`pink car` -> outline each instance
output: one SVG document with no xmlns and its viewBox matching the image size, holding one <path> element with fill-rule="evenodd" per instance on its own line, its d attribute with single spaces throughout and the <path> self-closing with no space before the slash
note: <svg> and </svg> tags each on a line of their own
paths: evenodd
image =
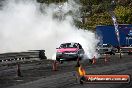
<svg viewBox="0 0 132 88">
<path fill-rule="evenodd" d="M 61 44 L 59 48 L 57 48 L 56 59 L 58 61 L 74 61 L 78 59 L 76 58 L 82 59 L 84 55 L 84 50 L 80 44 L 78 43 L 63 43 L 65 44 Z"/>
</svg>

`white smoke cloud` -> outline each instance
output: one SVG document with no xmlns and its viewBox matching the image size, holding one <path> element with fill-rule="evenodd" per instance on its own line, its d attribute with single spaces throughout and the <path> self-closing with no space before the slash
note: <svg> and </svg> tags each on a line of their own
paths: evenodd
<svg viewBox="0 0 132 88">
<path fill-rule="evenodd" d="M 74 12 L 71 14 L 76 14 L 76 12 L 80 10 L 79 9 L 80 5 L 77 4 L 71 0 L 65 3 L 60 5 L 52 4 L 48 5 L 44 4 L 40 4 L 35 1 L 27 0 L 7 0 L 0 11 L 0 53 L 7 52 L 13 52 L 30 50 L 37 49 L 42 49 L 46 50 L 46 56 L 50 59 L 51 59 L 53 54 L 56 52 L 56 48 L 62 43 L 67 42 L 78 42 L 82 45 L 85 50 L 86 54 L 89 57 L 87 58 L 91 58 L 95 55 L 96 56 L 95 48 L 98 41 L 96 38 L 94 33 L 90 31 L 86 31 L 81 29 L 79 29 L 73 25 L 73 16 L 69 15 L 66 14 L 70 11 Z M 55 14 L 57 17 L 57 15 L 62 16 L 61 21 L 59 21 L 60 19 L 59 20 L 54 18 Z"/>
</svg>

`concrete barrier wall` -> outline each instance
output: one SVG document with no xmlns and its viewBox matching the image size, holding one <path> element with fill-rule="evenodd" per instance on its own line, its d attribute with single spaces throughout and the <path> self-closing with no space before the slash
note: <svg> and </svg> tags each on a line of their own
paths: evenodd
<svg viewBox="0 0 132 88">
<path fill-rule="evenodd" d="M 5 61 L 27 60 L 28 59 L 28 60 L 39 60 L 44 58 L 41 58 L 41 56 L 40 56 L 40 51 L 38 50 L 38 51 L 27 51 L 27 52 L 12 52 L 12 53 L 2 53 L 2 54 L 0 54 L 0 62 L 5 62 Z M 46 57 L 45 55 L 45 52 L 43 52 L 44 55 L 42 55 Z M 44 59 L 46 59 L 45 57 Z M 44 50 L 43 50 L 44 51 Z"/>
</svg>

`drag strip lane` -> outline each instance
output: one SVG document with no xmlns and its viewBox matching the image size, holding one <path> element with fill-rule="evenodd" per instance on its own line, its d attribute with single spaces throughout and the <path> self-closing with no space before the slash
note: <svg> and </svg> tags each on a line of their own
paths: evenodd
<svg viewBox="0 0 132 88">
<path fill-rule="evenodd" d="M 83 86 L 81 85 L 76 83 L 75 77 L 72 75 L 74 71 L 70 72 L 68 72 L 55 75 L 49 76 L 45 78 L 39 80 L 24 84 L 21 84 L 16 86 L 8 87 L 11 88 L 16 88 L 20 87 L 21 88 L 80 88 Z M 86 70 L 88 74 L 107 74 L 105 73 L 110 74 L 118 74 L 123 72 L 125 73 L 126 71 L 126 73 L 130 71 L 131 73 L 132 69 L 131 70 L 132 65 L 131 67 L 132 62 L 127 62 L 129 63 L 116 64 L 108 66 L 100 67 L 96 66 L 98 67 L 92 69 L 90 68 L 91 69 L 87 68 Z M 111 88 L 110 85 L 112 86 L 111 84 L 101 84 L 103 85 L 98 84 L 85 84 L 84 83 L 83 88 L 87 87 L 86 88 Z M 115 86 L 117 86 L 117 84 L 113 85 L 115 84 L 112 85 Z M 105 86 L 109 85 L 108 86 L 108 87 Z M 98 86 L 100 85 L 100 87 Z"/>
</svg>

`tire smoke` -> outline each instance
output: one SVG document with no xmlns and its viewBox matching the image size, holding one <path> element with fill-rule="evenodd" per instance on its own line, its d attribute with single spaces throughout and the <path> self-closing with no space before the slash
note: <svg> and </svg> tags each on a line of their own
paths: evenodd
<svg viewBox="0 0 132 88">
<path fill-rule="evenodd" d="M 7 0 L 2 3 L 2 7 L 0 7 L 0 53 L 11 52 L 15 52 L 29 50 L 35 50 L 44 49 L 46 52 L 46 56 L 50 59 L 56 51 L 56 49 L 61 43 L 70 42 L 77 42 L 81 44 L 84 49 L 86 54 L 88 58 L 92 58 L 92 57 L 97 55 L 95 50 L 97 45 L 98 41 L 95 36 L 95 33 L 86 30 L 78 29 L 74 24 L 73 18 L 78 15 L 79 15 L 79 11 L 80 5 L 76 4 L 73 0 L 70 0 L 67 2 L 59 4 L 49 4 L 51 5 L 37 3 L 36 1 L 32 0 Z M 69 13 L 72 12 L 72 14 Z"/>
</svg>

